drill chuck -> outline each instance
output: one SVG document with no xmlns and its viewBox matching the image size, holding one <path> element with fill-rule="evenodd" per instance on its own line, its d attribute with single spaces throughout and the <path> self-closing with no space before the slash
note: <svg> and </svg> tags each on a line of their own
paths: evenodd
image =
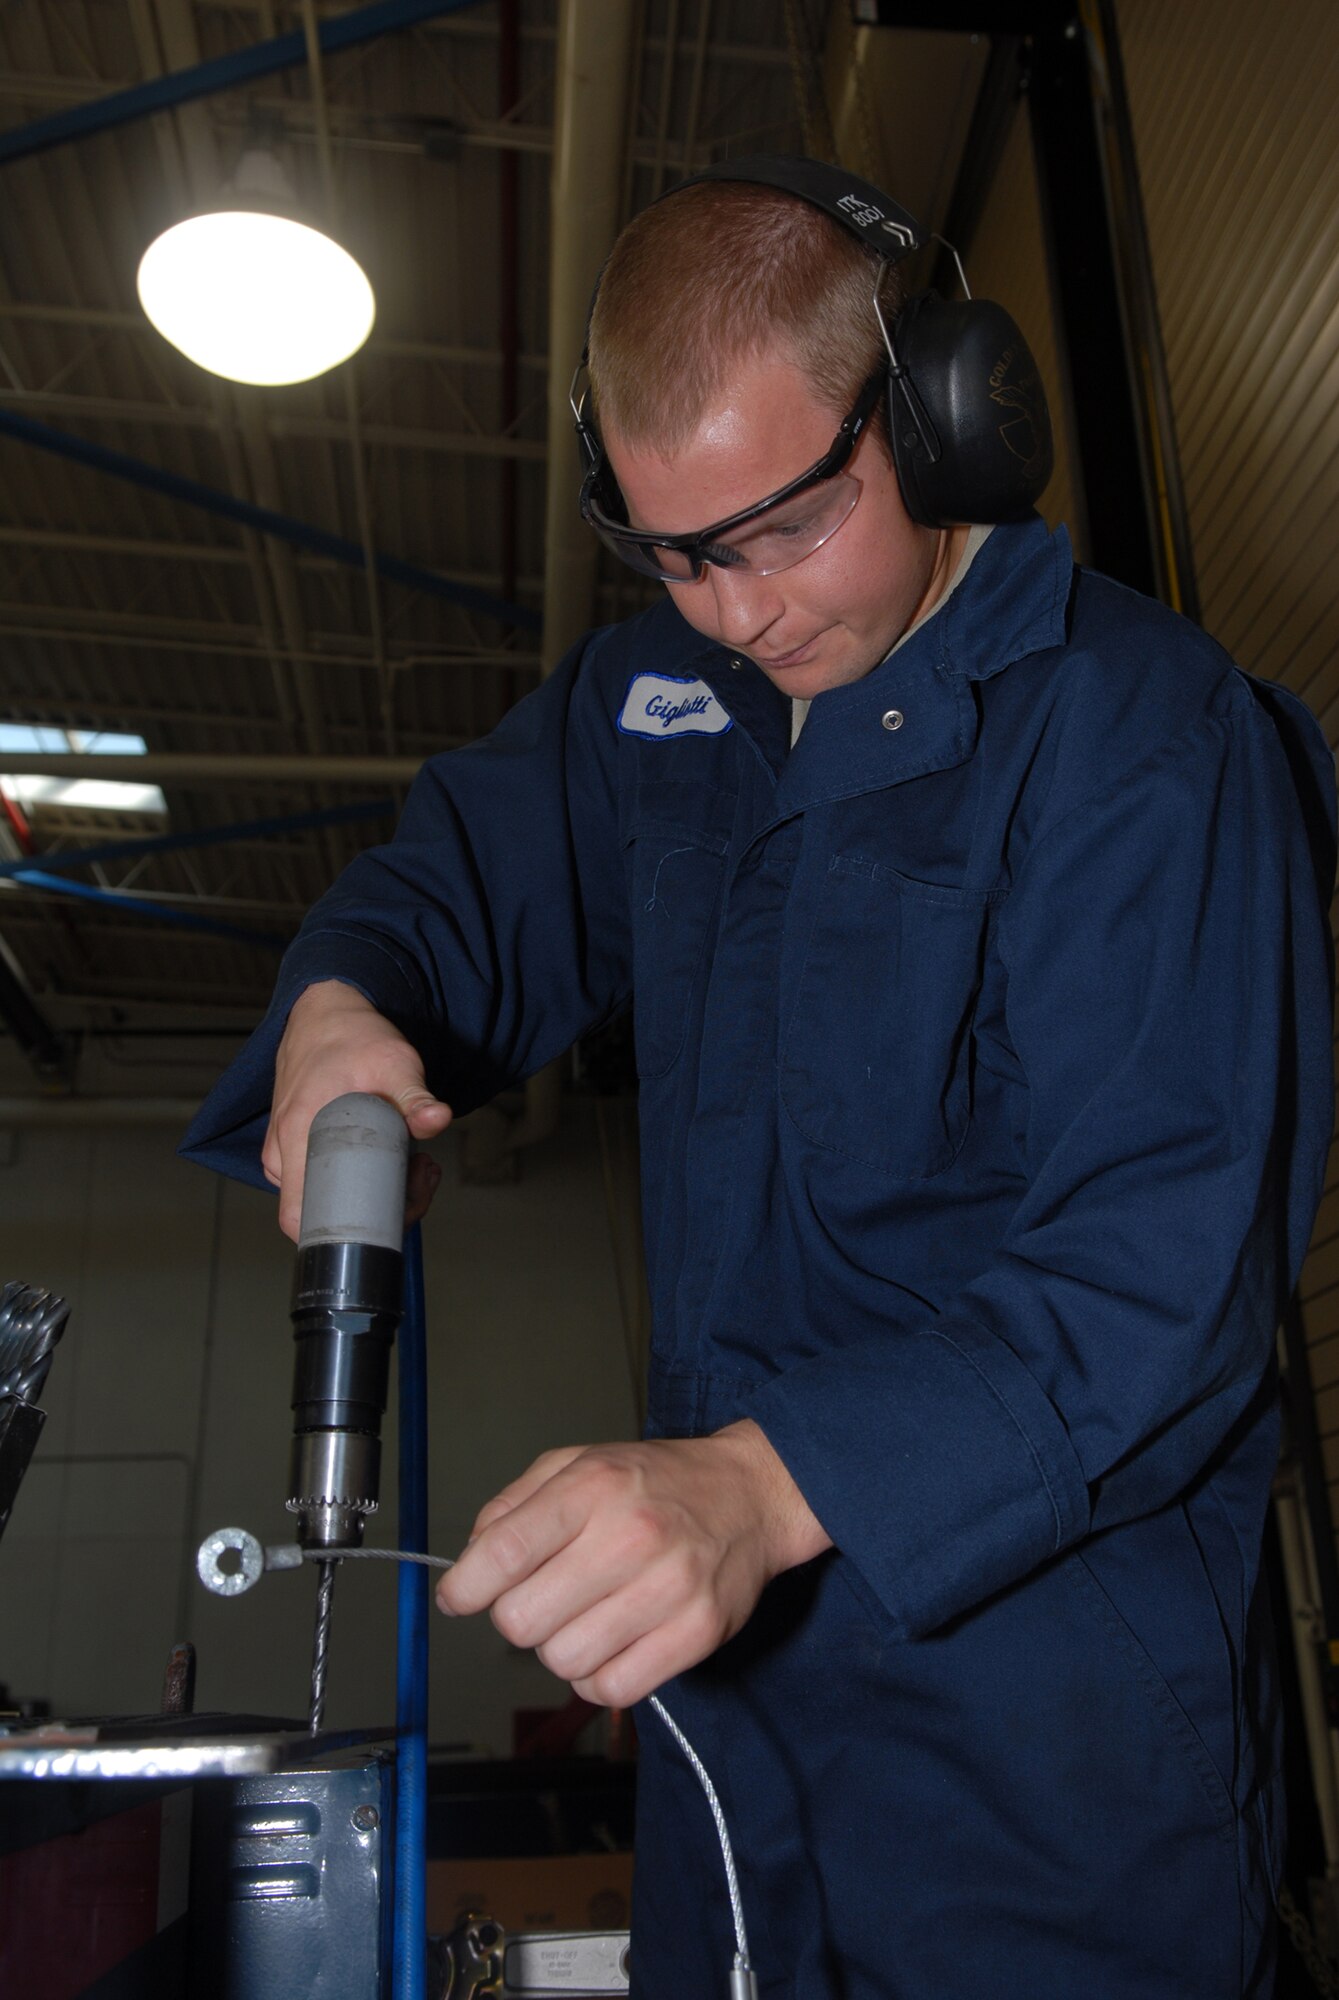
<svg viewBox="0 0 1339 2000">
<path fill-rule="evenodd" d="M 311 1126 L 299 1245 L 291 1308 L 295 1347 L 289 1510 L 298 1516 L 298 1541 L 304 1548 L 336 1551 L 361 1545 L 365 1516 L 376 1509 L 379 1490 L 380 1424 L 386 1403 L 391 1348 L 401 1312 L 403 1216 L 408 1134 L 400 1115 L 383 1099 L 356 1092 L 334 1101 L 319 1113 Z"/>
</svg>

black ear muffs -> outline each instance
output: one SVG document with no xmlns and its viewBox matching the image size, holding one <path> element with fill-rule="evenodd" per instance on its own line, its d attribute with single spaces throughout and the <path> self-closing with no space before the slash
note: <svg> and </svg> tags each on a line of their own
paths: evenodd
<svg viewBox="0 0 1339 2000">
<path fill-rule="evenodd" d="M 987 300 L 947 301 L 930 291 L 911 298 L 890 328 L 899 366 L 889 376 L 888 425 L 895 467 L 908 513 L 923 526 L 942 527 L 966 522 L 991 523 L 1020 518 L 1034 506 L 1050 477 L 1053 463 L 1052 434 L 1044 391 L 1031 351 L 1012 317 L 1000 306 Z"/>
<path fill-rule="evenodd" d="M 1006 309 L 988 300 L 945 301 L 932 291 L 913 295 L 888 329 L 897 360 L 889 370 L 887 404 L 890 444 L 903 499 L 913 520 L 930 527 L 1009 521 L 1026 515 L 1039 499 L 1051 474 L 1054 450 L 1045 394 L 1030 348 Z M 877 188 L 828 163 L 793 157 L 761 156 L 709 166 L 660 197 L 665 200 L 701 181 L 731 181 L 767 186 L 809 203 L 852 232 L 885 263 L 895 263 L 930 240 L 918 222 Z M 605 477 L 602 448 L 590 418 L 577 418 L 584 477 Z"/>
</svg>

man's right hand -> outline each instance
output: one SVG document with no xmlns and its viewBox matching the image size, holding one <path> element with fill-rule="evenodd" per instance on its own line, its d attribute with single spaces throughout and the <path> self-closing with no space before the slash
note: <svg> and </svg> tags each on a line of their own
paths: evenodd
<svg viewBox="0 0 1339 2000">
<path fill-rule="evenodd" d="M 451 1121 L 451 1108 L 427 1091 L 422 1061 L 412 1046 L 354 987 L 339 981 L 323 981 L 306 988 L 292 1007 L 276 1059 L 276 1077 L 271 1116 L 261 1158 L 265 1175 L 280 1191 L 279 1222 L 286 1236 L 298 1240 L 309 1128 L 317 1112 L 335 1098 L 358 1090 L 383 1097 L 400 1110 L 412 1136 L 423 1141 L 440 1135 Z M 426 1153 L 411 1156 L 406 1194 L 406 1223 L 413 1222 L 425 1213 L 440 1178 L 440 1170 Z"/>
</svg>

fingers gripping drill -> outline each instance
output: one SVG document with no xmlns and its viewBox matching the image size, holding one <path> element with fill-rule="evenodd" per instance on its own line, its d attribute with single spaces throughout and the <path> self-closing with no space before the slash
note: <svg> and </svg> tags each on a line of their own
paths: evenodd
<svg viewBox="0 0 1339 2000">
<path fill-rule="evenodd" d="M 409 1138 L 403 1118 L 384 1098 L 351 1092 L 320 1110 L 310 1130 L 291 1312 L 294 1337 L 293 1432 L 287 1509 L 296 1515 L 298 1547 L 319 1561 L 320 1575 L 311 1693 L 311 1729 L 320 1729 L 323 1718 L 332 1597 L 336 1563 L 343 1552 L 360 1548 L 366 1519 L 379 1505 L 380 1422 L 386 1406 L 390 1353 L 401 1315 L 405 1187 Z"/>
</svg>

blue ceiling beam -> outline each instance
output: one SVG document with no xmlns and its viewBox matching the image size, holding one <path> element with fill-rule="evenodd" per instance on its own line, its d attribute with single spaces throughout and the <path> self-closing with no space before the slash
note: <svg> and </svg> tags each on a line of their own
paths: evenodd
<svg viewBox="0 0 1339 2000">
<path fill-rule="evenodd" d="M 276 833 L 297 831 L 390 816 L 397 810 L 392 799 L 350 803 L 293 814 L 267 817 L 156 836 L 129 838 L 0 862 L 0 880 L 19 877 L 38 867 L 47 874 L 70 872 L 108 860 L 128 860 L 164 852 L 263 838 Z"/>
<path fill-rule="evenodd" d="M 149 921 L 212 935 L 281 952 L 288 946 L 289 938 L 272 932 L 252 930 L 144 899 L 109 891 L 29 866 L 12 877 L 20 886 L 68 897 L 101 907 L 131 914 Z"/>
<path fill-rule="evenodd" d="M 300 29 L 107 95 L 0 134 L 0 165 L 4 165 L 218 92 L 237 88 L 307 61 L 306 37 Z M 382 0 L 320 23 L 318 34 L 322 54 L 332 55 L 382 35 L 477 4 L 479 0 Z"/>
<path fill-rule="evenodd" d="M 365 569 L 362 545 L 284 514 L 236 498 L 230 494 L 54 428 L 15 411 L 0 409 L 0 433 L 66 458 L 101 473 L 124 480 L 357 569 Z M 543 629 L 540 613 L 389 555 L 375 553 L 375 567 L 380 576 L 517 628 L 535 631 Z"/>
</svg>

